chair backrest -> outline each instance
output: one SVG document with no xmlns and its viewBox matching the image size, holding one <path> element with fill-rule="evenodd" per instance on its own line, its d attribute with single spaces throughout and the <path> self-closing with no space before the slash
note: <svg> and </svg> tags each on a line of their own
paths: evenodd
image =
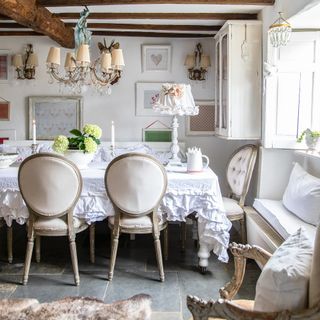
<svg viewBox="0 0 320 320">
<path fill-rule="evenodd" d="M 226 172 L 227 181 L 233 195 L 239 199 L 239 204 L 243 207 L 248 190 L 257 155 L 257 146 L 249 144 L 241 147 L 234 152 L 229 161 L 227 165 Z"/>
<path fill-rule="evenodd" d="M 75 205 L 81 193 L 82 187 L 82 178 L 78 168 L 70 161 L 61 156 L 50 153 L 39 153 L 31 156 L 25 159 L 20 165 L 18 175 L 19 187 L 23 198 L 29 208 L 38 215 L 49 218 L 59 217 L 70 211 Z"/>
<path fill-rule="evenodd" d="M 167 185 L 167 177 L 166 172 L 162 164 L 152 157 L 141 153 L 129 153 L 117 157 L 108 165 L 105 175 L 105 184 L 108 195 L 114 206 L 116 206 L 119 210 L 132 216 L 143 215 L 152 212 L 159 204 L 166 191 Z"/>
</svg>

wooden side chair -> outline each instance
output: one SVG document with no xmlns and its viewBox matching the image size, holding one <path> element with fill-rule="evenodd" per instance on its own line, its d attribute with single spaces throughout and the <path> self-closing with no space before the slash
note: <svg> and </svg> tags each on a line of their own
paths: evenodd
<svg viewBox="0 0 320 320">
<path fill-rule="evenodd" d="M 28 232 L 28 241 L 24 266 L 23 285 L 27 284 L 34 243 L 34 238 L 42 236 L 68 236 L 75 282 L 78 286 L 80 282 L 78 264 L 75 240 L 76 234 L 84 230 L 89 226 L 83 220 L 73 217 L 73 210 L 80 196 L 82 188 L 82 178 L 79 169 L 70 161 L 61 156 L 50 153 L 39 153 L 31 156 L 25 159 L 20 165 L 18 175 L 19 187 L 23 198 L 29 211 Z"/>
<path fill-rule="evenodd" d="M 226 178 L 230 192 L 228 197 L 223 197 L 223 201 L 228 219 L 232 222 L 239 221 L 240 225 L 240 234 L 242 243 L 246 243 L 246 237 L 245 216 L 244 209 L 245 199 L 248 192 L 251 179 L 257 156 L 257 146 L 250 144 L 241 147 L 233 153 L 226 167 Z"/>
<path fill-rule="evenodd" d="M 320 228 L 318 227 L 317 234 L 315 240 L 311 262 L 311 271 L 307 280 L 309 284 L 306 288 L 306 296 L 302 298 L 309 303 L 307 307 L 301 309 L 295 306 L 295 310 L 286 310 L 274 311 L 279 308 L 279 304 L 287 304 L 289 297 L 282 297 L 286 301 L 274 302 L 275 307 L 273 311 L 256 311 L 254 308 L 256 302 L 252 300 L 232 300 L 237 293 L 241 286 L 245 275 L 246 259 L 253 259 L 263 267 L 267 264 L 272 255 L 265 250 L 257 246 L 246 245 L 233 243 L 230 246 L 230 250 L 234 257 L 234 261 L 235 269 L 234 274 L 230 282 L 220 289 L 220 299 L 216 300 L 205 301 L 194 296 L 187 296 L 187 306 L 193 316 L 193 320 L 216 320 L 220 319 L 229 320 L 291 320 L 315 320 L 320 319 L 320 289 L 319 285 L 320 277 Z M 296 298 L 297 286 L 300 288 L 304 286 L 301 280 L 297 280 L 294 286 L 283 280 L 279 283 L 285 284 L 285 288 L 282 293 L 289 295 L 288 288 L 294 293 L 290 296 Z M 277 274 L 272 277 L 271 283 L 279 281 L 280 274 L 283 274 L 282 264 Z M 290 271 L 292 279 L 302 279 L 294 271 Z M 270 301 L 274 301 L 270 296 L 266 308 L 270 308 Z M 302 244 L 301 249 L 305 253 L 305 249 Z M 302 257 L 297 260 L 301 261 Z M 300 263 L 300 271 L 301 269 L 301 262 Z M 268 284 L 269 287 L 273 284 Z M 281 295 L 278 292 L 277 296 Z"/>
<path fill-rule="evenodd" d="M 167 175 L 165 169 L 161 163 L 151 156 L 139 153 L 128 153 L 113 159 L 107 168 L 105 175 L 105 184 L 107 193 L 113 205 L 115 212 L 115 216 L 108 219 L 108 224 L 112 232 L 111 256 L 108 279 L 112 281 L 114 270 L 118 246 L 119 236 L 122 233 L 135 234 L 153 234 L 156 255 L 160 276 L 160 280 L 164 281 L 165 277 L 164 273 L 160 240 L 160 231 L 164 230 L 164 253 L 167 257 L 167 248 L 168 244 L 167 237 L 167 222 L 159 219 L 158 212 L 159 205 L 166 191 L 167 185 Z"/>
</svg>

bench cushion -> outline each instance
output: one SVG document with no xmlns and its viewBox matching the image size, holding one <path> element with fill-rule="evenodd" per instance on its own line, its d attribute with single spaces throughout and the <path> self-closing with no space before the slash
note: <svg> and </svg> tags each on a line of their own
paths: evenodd
<svg viewBox="0 0 320 320">
<path fill-rule="evenodd" d="M 303 221 L 291 212 L 284 207 L 281 200 L 255 199 L 253 206 L 268 223 L 285 239 L 286 239 L 292 234 L 300 227 L 304 227 L 309 235 L 313 238 L 315 237 L 316 227 Z"/>
</svg>

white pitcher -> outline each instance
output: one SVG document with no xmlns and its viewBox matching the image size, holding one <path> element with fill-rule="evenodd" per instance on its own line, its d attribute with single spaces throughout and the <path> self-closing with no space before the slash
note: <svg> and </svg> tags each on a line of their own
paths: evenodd
<svg viewBox="0 0 320 320">
<path fill-rule="evenodd" d="M 201 149 L 199 148 L 194 147 L 192 148 L 188 148 L 187 157 L 187 171 L 190 172 L 199 172 L 208 167 L 209 165 L 209 159 L 206 155 L 202 155 Z M 203 163 L 203 159 L 204 157 L 206 161 L 204 165 Z"/>
</svg>

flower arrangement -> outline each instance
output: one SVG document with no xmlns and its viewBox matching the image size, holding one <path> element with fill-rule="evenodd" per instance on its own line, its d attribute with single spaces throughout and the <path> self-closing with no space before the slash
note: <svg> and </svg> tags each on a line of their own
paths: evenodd
<svg viewBox="0 0 320 320">
<path fill-rule="evenodd" d="M 80 130 L 76 129 L 71 130 L 70 133 L 74 135 L 74 137 L 67 137 L 63 135 L 59 135 L 54 139 L 53 150 L 59 153 L 64 153 L 67 149 L 76 150 L 81 150 L 85 153 L 92 153 L 96 152 L 97 148 L 100 143 L 100 139 L 102 134 L 102 130 L 99 126 L 92 124 L 87 124 L 83 127 L 82 132 Z"/>
<path fill-rule="evenodd" d="M 317 149 L 320 136 L 320 131 L 312 131 L 312 130 L 308 128 L 309 129 L 304 130 L 298 138 L 297 141 L 298 143 L 302 142 L 303 139 L 305 139 L 305 142 L 308 148 L 308 149 L 312 151 Z"/>
</svg>

